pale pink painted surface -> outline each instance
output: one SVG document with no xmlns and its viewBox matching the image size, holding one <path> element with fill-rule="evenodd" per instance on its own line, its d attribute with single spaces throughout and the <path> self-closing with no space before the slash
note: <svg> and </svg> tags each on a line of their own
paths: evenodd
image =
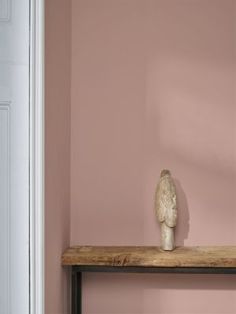
<svg viewBox="0 0 236 314">
<path fill-rule="evenodd" d="M 153 212 L 153 197 L 160 170 L 166 167 L 170 169 L 176 179 L 179 201 L 179 222 L 176 241 L 178 245 L 234 245 L 236 241 L 236 200 L 235 196 L 236 166 L 236 143 L 235 64 L 234 1 L 229 0 L 72 0 L 72 89 L 71 140 L 71 244 L 122 245 L 156 245 L 160 244 L 159 229 Z M 234 277 L 221 276 L 88 274 L 84 278 L 83 314 L 139 314 L 197 314 L 236 313 L 236 282 Z"/>
<path fill-rule="evenodd" d="M 70 40 L 71 30 L 70 26 L 71 14 L 70 1 L 66 0 L 46 0 L 45 6 L 46 18 L 45 32 L 46 36 L 45 58 L 46 82 L 46 100 L 45 107 L 46 129 L 45 176 L 46 192 L 45 225 L 46 230 L 45 241 L 46 248 L 45 257 L 45 292 L 46 314 L 63 314 L 68 313 L 68 295 L 67 276 L 66 272 L 62 270 L 60 260 L 61 254 L 64 249 L 69 246 L 70 240 L 70 49 L 71 45 Z"/>
</svg>

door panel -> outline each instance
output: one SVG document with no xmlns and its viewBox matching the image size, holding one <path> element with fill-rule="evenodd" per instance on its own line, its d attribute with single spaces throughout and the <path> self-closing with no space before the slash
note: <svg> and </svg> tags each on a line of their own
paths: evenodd
<svg viewBox="0 0 236 314">
<path fill-rule="evenodd" d="M 0 245 L 1 249 L 0 264 L 0 314 L 25 314 L 29 313 L 29 0 L 0 0 Z"/>
</svg>

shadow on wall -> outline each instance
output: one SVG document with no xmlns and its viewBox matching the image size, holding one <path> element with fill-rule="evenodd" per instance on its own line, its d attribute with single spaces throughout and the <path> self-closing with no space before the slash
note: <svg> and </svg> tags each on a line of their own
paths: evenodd
<svg viewBox="0 0 236 314">
<path fill-rule="evenodd" d="M 234 292 L 236 288 L 236 282 L 234 276 L 218 275 L 205 275 L 159 274 L 124 274 L 94 273 L 95 274 L 86 273 L 83 279 L 84 293 L 83 304 L 84 312 L 96 314 L 135 314 L 165 314 L 169 313 L 184 314 L 202 313 L 207 314 L 220 314 L 225 313 L 225 304 L 220 305 L 213 301 L 216 298 L 227 299 L 229 303 L 234 304 Z M 203 291 L 205 297 L 198 293 L 198 291 Z M 210 310 L 204 304 L 211 304 Z M 188 299 L 186 299 L 186 291 L 188 291 Z M 215 293 L 208 293 L 213 290 Z M 180 305 L 180 300 L 183 300 Z"/>
<path fill-rule="evenodd" d="M 176 246 L 182 246 L 184 245 L 184 241 L 187 240 L 189 232 L 190 218 L 189 210 L 188 205 L 187 199 L 184 191 L 179 181 L 175 178 L 174 177 L 174 182 L 176 187 L 177 199 L 178 220 L 175 233 L 176 239 L 175 238 Z"/>
</svg>

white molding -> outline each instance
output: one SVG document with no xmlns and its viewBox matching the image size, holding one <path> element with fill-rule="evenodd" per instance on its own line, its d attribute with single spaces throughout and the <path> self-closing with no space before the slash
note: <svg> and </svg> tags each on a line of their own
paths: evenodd
<svg viewBox="0 0 236 314">
<path fill-rule="evenodd" d="M 0 106 L 4 106 L 9 107 L 11 103 L 11 101 L 6 101 L 0 100 Z"/>
<path fill-rule="evenodd" d="M 0 101 L 0 112 L 2 111 L 6 111 L 7 115 L 7 125 L 6 129 L 7 129 L 6 133 L 3 132 L 6 138 L 7 161 L 5 165 L 5 169 L 7 173 L 6 179 L 7 181 L 5 187 L 7 189 L 6 212 L 6 216 L 7 220 L 6 225 L 6 241 L 7 243 L 6 248 L 6 252 L 2 251 L 4 255 L 2 259 L 6 258 L 6 263 L 7 267 L 6 274 L 7 279 L 4 283 L 7 296 L 6 304 L 4 304 L 5 302 L 4 297 L 3 300 L 2 309 L 5 309 L 6 314 L 11 312 L 10 291 L 10 266 L 9 268 L 10 262 L 10 232 L 11 228 L 10 221 L 10 210 L 11 212 L 10 203 L 10 101 Z M 6 308 L 3 306 L 6 305 Z M 3 173 L 3 177 L 4 179 L 4 175 Z"/>
<path fill-rule="evenodd" d="M 44 251 L 45 247 L 44 242 L 44 171 L 44 0 L 30 0 L 31 9 L 30 16 L 30 27 L 31 31 L 30 40 L 30 46 L 31 50 L 30 59 L 30 76 L 31 88 L 30 107 L 31 111 L 30 120 L 30 141 L 31 145 L 30 172 L 30 185 L 31 189 L 30 206 L 30 314 L 45 314 L 44 303 Z"/>
</svg>

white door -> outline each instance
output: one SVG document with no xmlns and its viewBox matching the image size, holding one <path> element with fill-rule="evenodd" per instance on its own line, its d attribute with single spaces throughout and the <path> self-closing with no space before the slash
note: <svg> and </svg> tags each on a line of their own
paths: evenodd
<svg viewBox="0 0 236 314">
<path fill-rule="evenodd" d="M 29 0 L 0 0 L 0 255 L 0 314 L 29 314 Z"/>
</svg>

